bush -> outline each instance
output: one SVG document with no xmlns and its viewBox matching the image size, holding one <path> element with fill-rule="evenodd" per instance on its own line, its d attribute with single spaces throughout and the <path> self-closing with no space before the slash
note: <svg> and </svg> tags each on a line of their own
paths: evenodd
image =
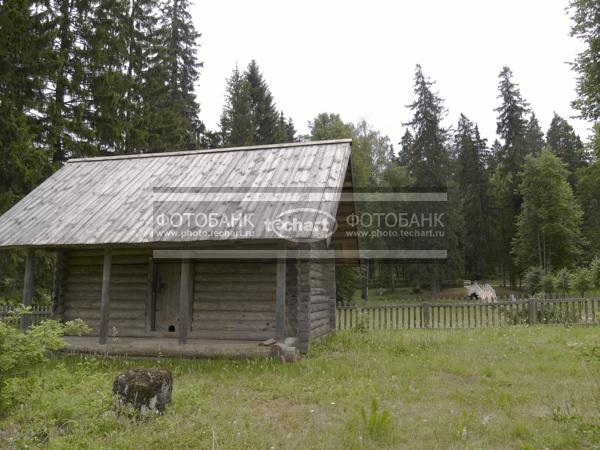
<svg viewBox="0 0 600 450">
<path fill-rule="evenodd" d="M 550 294 L 554 292 L 556 283 L 556 279 L 554 275 L 551 273 L 545 273 L 541 278 L 540 282 L 540 286 L 542 290 L 545 294 Z"/>
<path fill-rule="evenodd" d="M 342 304 L 351 304 L 352 302 L 354 292 L 360 285 L 360 273 L 358 269 L 354 267 L 336 266 L 336 302 Z"/>
<path fill-rule="evenodd" d="M 8 324 L 9 321 L 17 320 L 27 312 L 27 308 L 20 308 L 10 315 L 7 321 L 0 320 L 0 401 L 2 401 L 3 388 L 10 378 L 23 375 L 32 367 L 46 360 L 48 353 L 64 347 L 65 343 L 62 338 L 65 334 L 83 334 L 90 331 L 89 327 L 80 319 L 63 323 L 53 320 L 47 320 L 38 325 L 32 326 L 25 331 Z"/>
</svg>

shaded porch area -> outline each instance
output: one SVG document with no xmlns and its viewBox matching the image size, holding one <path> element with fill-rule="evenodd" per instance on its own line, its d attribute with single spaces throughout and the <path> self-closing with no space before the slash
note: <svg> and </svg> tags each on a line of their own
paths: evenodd
<svg viewBox="0 0 600 450">
<path fill-rule="evenodd" d="M 260 341 L 189 339 L 182 346 L 177 339 L 169 338 L 143 337 L 128 337 L 108 338 L 105 344 L 101 344 L 97 337 L 89 336 L 78 337 L 74 336 L 64 337 L 68 345 L 62 351 L 67 352 L 103 354 L 125 356 L 138 356 L 155 357 L 159 356 L 172 357 L 208 357 L 227 356 L 231 357 L 268 356 L 270 352 L 270 347 L 259 345 Z"/>
</svg>

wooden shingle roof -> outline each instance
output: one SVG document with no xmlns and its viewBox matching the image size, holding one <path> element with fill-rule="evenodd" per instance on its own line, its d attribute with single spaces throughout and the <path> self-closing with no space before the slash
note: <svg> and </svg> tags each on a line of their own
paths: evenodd
<svg viewBox="0 0 600 450">
<path fill-rule="evenodd" d="M 296 207 L 301 200 L 310 198 L 311 204 L 321 204 L 321 209 L 334 216 L 350 157 L 350 139 L 343 140 L 308 142 L 254 147 L 80 159 L 71 160 L 18 203 L 0 217 L 0 247 L 40 246 L 45 247 L 104 245 L 150 244 L 161 241 L 153 230 L 153 209 L 157 200 L 168 201 L 190 194 L 202 206 L 203 212 L 220 211 L 239 212 L 253 203 L 257 223 L 263 218 L 273 217 L 285 207 Z M 252 239 L 279 239 L 278 235 L 266 228 L 258 226 Z M 256 202 L 247 201 L 259 194 L 263 196 Z M 249 197 L 239 198 L 240 192 L 248 192 Z M 204 240 L 198 236 L 190 237 L 189 241 Z"/>
</svg>

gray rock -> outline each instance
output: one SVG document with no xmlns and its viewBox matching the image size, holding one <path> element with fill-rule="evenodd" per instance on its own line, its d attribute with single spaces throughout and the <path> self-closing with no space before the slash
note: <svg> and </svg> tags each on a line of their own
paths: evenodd
<svg viewBox="0 0 600 450">
<path fill-rule="evenodd" d="M 149 368 L 141 368 L 139 369 L 131 369 L 118 375 L 115 379 L 113 386 L 113 392 L 116 396 L 120 406 L 128 407 L 143 414 L 151 412 L 160 415 L 171 401 L 171 396 L 173 384 L 172 374 L 167 369 Z"/>
</svg>

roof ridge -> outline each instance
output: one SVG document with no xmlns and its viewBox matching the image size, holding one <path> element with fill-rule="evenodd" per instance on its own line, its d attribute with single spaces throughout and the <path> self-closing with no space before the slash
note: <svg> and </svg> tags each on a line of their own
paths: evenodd
<svg viewBox="0 0 600 450">
<path fill-rule="evenodd" d="M 226 148 L 208 149 L 155 153 L 147 153 L 127 155 L 107 156 L 68 159 L 65 163 L 84 162 L 90 162 L 108 160 L 119 160 L 145 158 L 170 157 L 177 156 L 185 156 L 197 154 L 229 152 L 234 151 L 264 150 L 273 149 L 285 148 L 302 147 L 333 144 L 351 143 L 352 139 L 347 138 L 343 139 L 339 139 L 316 141 L 307 141 L 287 143 L 250 146 L 230 147 Z"/>
</svg>

